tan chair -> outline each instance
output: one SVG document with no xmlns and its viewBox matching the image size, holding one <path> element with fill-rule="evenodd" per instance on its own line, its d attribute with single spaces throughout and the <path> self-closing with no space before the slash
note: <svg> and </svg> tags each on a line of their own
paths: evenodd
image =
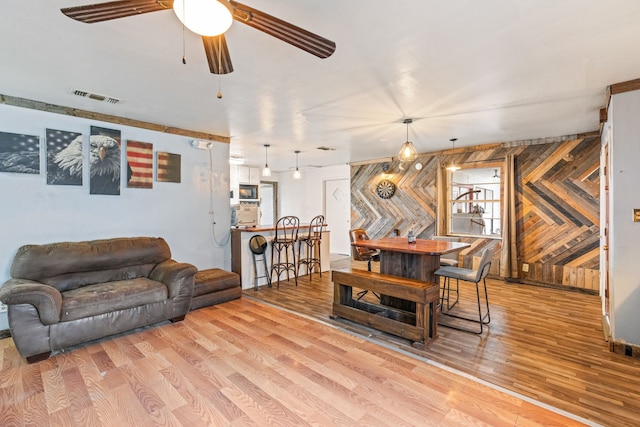
<svg viewBox="0 0 640 427">
<path fill-rule="evenodd" d="M 304 265 L 311 281 L 312 277 L 312 273 L 316 267 L 321 278 L 322 273 L 321 268 L 321 246 L 324 223 L 325 219 L 323 215 L 318 215 L 312 219 L 309 225 L 308 235 L 299 238 L 298 243 L 298 254 L 299 258 L 297 266 L 299 276 L 299 268 Z"/>
<path fill-rule="evenodd" d="M 371 262 L 380 262 L 380 256 L 379 251 L 372 249 L 360 247 L 352 245 L 351 247 L 352 255 L 352 259 L 356 261 L 366 261 L 368 266 L 368 271 L 371 271 Z M 369 240 L 369 236 L 364 229 L 358 228 L 350 230 L 349 234 L 351 243 L 361 240 Z M 369 292 L 365 290 L 357 293 L 357 299 L 359 300 Z M 376 297 L 380 298 L 375 292 Z"/>
<path fill-rule="evenodd" d="M 271 279 L 275 270 L 277 277 L 277 286 L 279 289 L 280 276 L 283 272 L 287 272 L 287 281 L 290 281 L 290 272 L 293 272 L 296 286 L 298 285 L 297 278 L 298 279 L 295 246 L 298 239 L 299 223 L 299 218 L 294 216 L 283 216 L 276 223 L 274 239 L 270 242 L 272 246 L 270 275 Z"/>
<path fill-rule="evenodd" d="M 489 272 L 492 258 L 495 252 L 494 248 L 486 248 L 483 252 L 477 270 L 473 270 L 465 268 L 448 266 L 439 268 L 434 274 L 444 278 L 444 287 L 442 293 L 440 310 L 442 314 L 464 320 L 477 323 L 479 324 L 479 331 L 448 325 L 441 325 L 451 328 L 467 332 L 478 334 L 482 334 L 483 330 L 483 326 L 490 323 L 490 313 L 486 283 L 486 277 Z M 444 310 L 444 299 L 448 300 L 451 290 L 450 279 L 456 279 L 456 304 L 458 300 L 459 290 L 459 280 L 475 283 L 477 300 L 478 315 L 478 319 L 461 316 L 451 313 L 449 309 Z M 481 305 L 481 301 L 479 285 L 480 281 L 483 281 L 486 310 L 485 315 L 482 314 Z M 445 292 L 448 294 L 445 299 Z"/>
<path fill-rule="evenodd" d="M 440 256 L 440 266 L 442 267 L 446 266 L 457 267 L 459 264 L 459 252 L 452 252 L 454 253 L 445 254 Z M 433 235 L 430 240 L 435 240 L 453 242 L 460 242 L 460 237 L 450 236 L 443 236 Z"/>
</svg>

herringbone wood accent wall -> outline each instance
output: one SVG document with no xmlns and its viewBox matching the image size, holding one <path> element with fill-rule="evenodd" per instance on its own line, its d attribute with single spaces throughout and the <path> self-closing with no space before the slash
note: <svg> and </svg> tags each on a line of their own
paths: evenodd
<svg viewBox="0 0 640 427">
<path fill-rule="evenodd" d="M 402 167 L 398 161 L 390 162 L 388 172 L 384 173 L 382 163 L 353 166 L 351 172 L 352 227 L 363 227 L 372 238 L 390 236 L 395 228 L 404 236 L 412 229 L 421 238 L 428 238 L 436 232 L 437 200 L 437 166 L 452 161 L 459 163 L 500 164 L 509 153 L 515 156 L 516 211 L 517 219 L 517 246 L 519 279 L 524 282 L 579 288 L 594 292 L 599 289 L 599 186 L 600 136 L 591 136 L 586 138 L 568 137 L 487 145 L 420 155 L 416 161 L 425 165 L 419 172 L 411 165 Z M 484 246 L 501 244 L 501 240 L 491 239 L 464 238 L 473 246 L 460 254 L 463 265 L 471 268 Z M 398 188 L 391 199 L 380 199 L 375 192 L 376 184 L 383 178 L 393 181 Z M 492 263 L 492 274 L 497 275 L 499 271 L 499 258 Z M 522 263 L 529 264 L 529 272 L 522 272 Z"/>
</svg>

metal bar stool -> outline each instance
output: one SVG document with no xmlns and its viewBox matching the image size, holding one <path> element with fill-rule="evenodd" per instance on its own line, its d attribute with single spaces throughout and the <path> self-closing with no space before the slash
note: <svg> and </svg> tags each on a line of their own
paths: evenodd
<svg viewBox="0 0 640 427">
<path fill-rule="evenodd" d="M 321 278 L 322 273 L 321 266 L 321 243 L 325 217 L 322 215 L 317 215 L 310 221 L 308 233 L 306 236 L 298 238 L 298 254 L 299 258 L 297 267 L 299 276 L 299 270 L 302 265 L 306 266 L 306 269 L 310 282 L 312 278 L 312 273 L 316 267 Z M 303 247 L 305 256 L 303 258 Z"/>
<path fill-rule="evenodd" d="M 450 288 L 450 283 L 452 278 L 456 280 L 456 300 L 457 302 L 459 291 L 459 280 L 475 283 L 477 300 L 478 318 L 471 318 L 453 314 L 448 310 L 445 311 L 442 302 L 440 309 L 441 313 L 445 315 L 479 324 L 479 331 L 443 324 L 446 327 L 476 334 L 482 334 L 483 330 L 483 326 L 490 323 L 490 313 L 486 283 L 486 277 L 489 272 L 492 258 L 494 254 L 495 250 L 491 248 L 486 248 L 483 252 L 477 270 L 473 270 L 459 267 L 443 267 L 436 270 L 434 274 L 444 278 L 444 283 L 443 294 L 441 300 L 444 299 L 444 293 L 446 289 L 448 299 Z M 482 314 L 481 305 L 481 299 L 479 285 L 480 281 L 483 281 L 486 310 L 485 315 Z"/>
<path fill-rule="evenodd" d="M 279 289 L 280 275 L 285 271 L 287 275 L 287 282 L 290 278 L 289 272 L 293 272 L 296 286 L 298 285 L 297 278 L 298 279 L 295 246 L 298 238 L 299 224 L 299 218 L 294 216 L 284 216 L 277 221 L 275 229 L 275 236 L 271 243 L 272 246 L 270 276 L 275 272 L 277 276 L 277 286 Z"/>
<path fill-rule="evenodd" d="M 253 259 L 254 274 L 254 291 L 258 291 L 258 279 L 265 277 L 267 280 L 268 287 L 272 287 L 270 272 L 267 265 L 266 256 L 265 252 L 268 244 L 266 238 L 261 235 L 256 235 L 250 238 L 249 244 Z M 258 273 L 257 263 L 256 260 L 258 256 L 262 256 L 262 258 L 264 265 L 264 275 L 260 276 Z"/>
<path fill-rule="evenodd" d="M 459 261 L 459 253 L 457 252 L 443 255 L 440 256 L 440 267 L 458 267 Z M 450 295 L 450 289 L 447 287 L 441 287 L 442 292 L 441 303 L 443 305 L 445 300 L 447 303 L 447 310 L 452 309 L 458 302 L 458 297 L 457 292 L 455 301 L 451 304 Z M 461 241 L 460 237 L 448 236 L 443 236 L 433 235 L 430 240 L 436 240 L 454 242 L 459 242 Z"/>
</svg>

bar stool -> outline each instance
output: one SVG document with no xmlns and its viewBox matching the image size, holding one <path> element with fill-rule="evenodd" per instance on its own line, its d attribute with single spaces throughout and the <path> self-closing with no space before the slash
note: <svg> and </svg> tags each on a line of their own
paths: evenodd
<svg viewBox="0 0 640 427">
<path fill-rule="evenodd" d="M 450 291 L 451 278 L 456 280 L 456 302 L 458 297 L 459 289 L 458 284 L 460 280 L 475 283 L 477 300 L 478 319 L 456 315 L 443 309 L 443 304 L 441 303 L 440 310 L 442 314 L 456 318 L 479 324 L 479 331 L 449 325 L 441 324 L 444 326 L 466 332 L 477 334 L 482 334 L 483 330 L 483 326 L 490 323 L 490 314 L 486 282 L 486 277 L 489 272 L 492 258 L 495 251 L 493 248 L 486 248 L 483 252 L 477 270 L 473 270 L 459 267 L 442 267 L 436 270 L 434 274 L 445 279 L 442 298 L 444 298 L 445 289 L 447 293 L 447 298 Z M 486 309 L 485 315 L 482 314 L 481 305 L 481 300 L 479 284 L 483 280 Z"/>
<path fill-rule="evenodd" d="M 296 286 L 298 285 L 297 280 L 297 267 L 295 249 L 295 245 L 298 239 L 299 223 L 299 218 L 294 216 L 285 216 L 278 219 L 275 229 L 275 236 L 271 243 L 272 247 L 270 277 L 275 271 L 277 275 L 277 286 L 279 289 L 280 274 L 286 271 L 287 275 L 287 282 L 290 278 L 289 271 L 293 272 Z"/>
<path fill-rule="evenodd" d="M 453 252 L 455 253 L 445 254 L 440 256 L 440 267 L 458 267 L 459 263 L 459 252 Z M 446 301 L 448 310 L 452 309 L 458 302 L 458 296 L 457 292 L 455 301 L 451 304 L 450 295 L 450 289 L 442 286 L 441 290 L 442 292 L 441 303 L 442 305 Z M 460 242 L 460 237 L 446 236 L 432 235 L 431 240 L 447 241 L 452 242 Z"/>
<path fill-rule="evenodd" d="M 299 258 L 297 267 L 299 276 L 299 270 L 302 265 L 306 266 L 306 269 L 310 282 L 312 278 L 312 273 L 316 267 L 321 278 L 322 273 L 321 268 L 321 243 L 325 217 L 322 215 L 317 215 L 310 222 L 307 236 L 299 238 L 298 243 L 298 256 Z M 305 256 L 303 256 L 303 247 Z"/>
<path fill-rule="evenodd" d="M 250 238 L 249 244 L 253 259 L 254 274 L 254 291 L 258 291 L 258 279 L 265 277 L 267 280 L 268 287 L 272 287 L 270 272 L 267 265 L 266 256 L 265 252 L 268 244 L 266 238 L 261 235 L 256 235 Z M 264 265 L 264 275 L 258 275 L 257 258 L 258 256 L 262 256 L 262 260 Z"/>
</svg>

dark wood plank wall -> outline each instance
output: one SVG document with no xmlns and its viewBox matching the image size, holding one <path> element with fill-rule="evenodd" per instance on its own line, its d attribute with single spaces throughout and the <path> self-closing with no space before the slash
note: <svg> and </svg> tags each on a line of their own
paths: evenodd
<svg viewBox="0 0 640 427">
<path fill-rule="evenodd" d="M 491 164 L 501 163 L 509 153 L 515 156 L 518 270 L 521 282 L 574 288 L 596 293 L 599 288 L 599 198 L 600 138 L 597 134 L 584 137 L 564 137 L 486 145 L 432 153 L 421 154 L 416 161 L 425 165 L 419 172 L 412 165 L 403 167 L 398 161 L 388 162 L 389 170 L 384 174 L 382 162 L 351 167 L 351 226 L 365 228 L 372 238 L 388 236 L 397 228 L 404 237 L 411 229 L 421 238 L 428 238 L 435 233 L 437 210 L 437 166 L 449 162 Z M 472 268 L 484 246 L 501 244 L 501 240 L 465 238 L 473 246 L 462 254 L 463 265 Z M 398 186 L 393 197 L 385 200 L 375 194 L 375 186 L 383 177 L 392 181 Z M 493 261 L 492 274 L 499 275 L 499 258 Z M 529 263 L 529 272 L 522 272 L 522 263 Z"/>
</svg>

